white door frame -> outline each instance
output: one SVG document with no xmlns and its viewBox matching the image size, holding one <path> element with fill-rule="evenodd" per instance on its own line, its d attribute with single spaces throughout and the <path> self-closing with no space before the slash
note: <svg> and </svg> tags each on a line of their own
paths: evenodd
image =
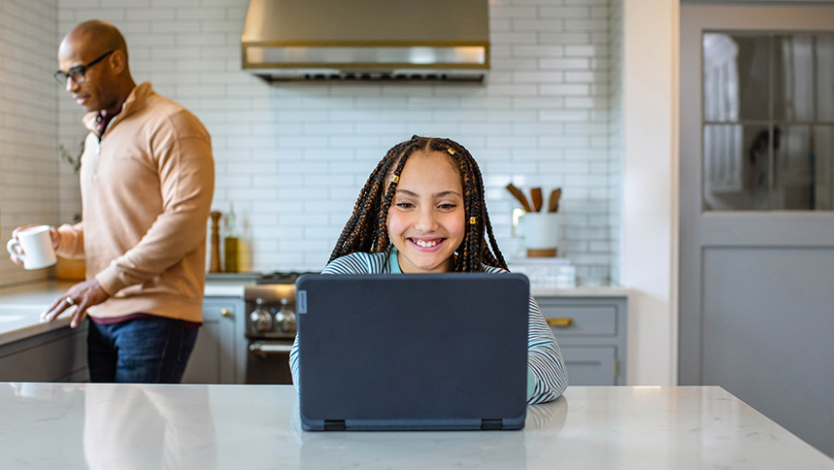
<svg viewBox="0 0 834 470">
<path fill-rule="evenodd" d="M 678 115 L 679 0 L 624 0 L 623 23 L 623 124 L 624 138 L 622 208 L 622 284 L 630 288 L 628 330 L 628 385 L 673 385 L 677 383 L 678 208 Z"/>
</svg>

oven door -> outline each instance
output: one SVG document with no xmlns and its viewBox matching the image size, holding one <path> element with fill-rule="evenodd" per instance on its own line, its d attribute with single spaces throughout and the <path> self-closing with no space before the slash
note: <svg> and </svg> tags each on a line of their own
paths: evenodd
<svg viewBox="0 0 834 470">
<path fill-rule="evenodd" d="M 289 355 L 293 343 L 293 339 L 249 339 L 246 373 L 246 384 L 292 384 L 292 378 L 289 365 Z"/>
</svg>

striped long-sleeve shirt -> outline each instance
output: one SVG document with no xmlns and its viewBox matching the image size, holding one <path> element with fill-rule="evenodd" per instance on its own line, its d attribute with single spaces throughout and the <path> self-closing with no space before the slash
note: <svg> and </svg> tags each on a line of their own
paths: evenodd
<svg viewBox="0 0 834 470">
<path fill-rule="evenodd" d="M 528 404 L 533 404 L 547 402 L 555 399 L 563 393 L 568 383 L 567 374 L 559 347 L 535 300 L 530 295 L 529 302 L 528 356 Z M 399 272 L 396 249 L 380 253 L 370 253 L 358 252 L 336 259 L 325 267 L 321 274 L 378 274 Z M 290 365 L 294 384 L 298 390 L 298 379 L 299 361 L 298 337 L 296 336 L 290 355 Z M 502 269 L 484 265 L 484 271 L 488 273 L 507 273 Z"/>
</svg>

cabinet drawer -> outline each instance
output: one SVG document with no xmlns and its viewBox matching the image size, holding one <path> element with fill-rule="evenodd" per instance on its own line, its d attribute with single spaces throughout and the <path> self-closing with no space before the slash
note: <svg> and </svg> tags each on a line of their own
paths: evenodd
<svg viewBox="0 0 834 470">
<path fill-rule="evenodd" d="M 0 375 L 3 381 L 18 382 L 49 382 L 63 379 L 74 372 L 83 369 L 87 366 L 86 353 L 86 329 L 82 331 L 74 331 L 69 335 L 24 349 L 0 358 Z"/>
<path fill-rule="evenodd" d="M 202 309 L 203 321 L 218 321 L 223 317 L 234 318 L 238 310 L 236 302 L 222 301 L 204 301 Z"/>
<path fill-rule="evenodd" d="M 606 348 L 600 347 L 596 348 L 574 347 L 567 346 L 561 348 L 568 376 L 569 386 L 609 386 L 617 384 L 616 352 L 614 348 Z"/>
<path fill-rule="evenodd" d="M 539 305 L 543 315 L 551 326 L 556 337 L 565 336 L 602 335 L 617 336 L 617 307 L 613 305 L 573 305 L 543 300 Z"/>
</svg>

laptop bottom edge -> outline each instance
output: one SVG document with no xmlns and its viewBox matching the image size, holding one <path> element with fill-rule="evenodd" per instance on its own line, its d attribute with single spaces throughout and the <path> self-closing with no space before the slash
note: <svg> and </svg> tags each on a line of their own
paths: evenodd
<svg viewBox="0 0 834 470">
<path fill-rule="evenodd" d="M 455 420 L 443 419 L 435 420 L 431 419 L 411 420 L 313 420 L 302 418 L 302 429 L 306 431 L 470 431 L 493 430 L 523 430 L 526 414 L 518 418 L 490 419 L 465 419 Z"/>
</svg>

